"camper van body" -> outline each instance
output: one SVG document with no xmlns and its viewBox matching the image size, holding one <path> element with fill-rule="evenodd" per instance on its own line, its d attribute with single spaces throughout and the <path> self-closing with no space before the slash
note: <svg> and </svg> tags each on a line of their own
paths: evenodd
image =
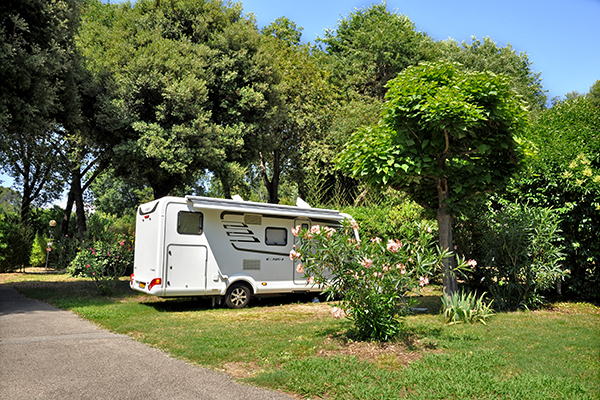
<svg viewBox="0 0 600 400">
<path fill-rule="evenodd" d="M 320 292 L 320 288 L 308 283 L 306 277 L 296 271 L 296 262 L 288 256 L 298 240 L 290 230 L 297 226 L 308 228 L 313 225 L 338 226 L 343 219 L 352 217 L 334 210 L 310 208 L 305 202 L 301 207 L 192 196 L 184 197 L 166 197 L 141 205 L 138 209 L 136 217 L 136 235 L 133 273 L 130 280 L 130 287 L 135 290 L 161 297 L 175 297 L 190 296 L 211 297 L 219 303 L 223 298 L 228 306 L 238 308 L 247 305 L 249 297 L 298 292 Z"/>
</svg>

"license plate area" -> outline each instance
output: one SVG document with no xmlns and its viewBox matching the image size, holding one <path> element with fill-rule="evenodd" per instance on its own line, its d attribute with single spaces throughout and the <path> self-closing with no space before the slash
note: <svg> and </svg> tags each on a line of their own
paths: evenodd
<svg viewBox="0 0 600 400">
<path fill-rule="evenodd" d="M 140 282 L 139 285 L 140 288 L 143 289 L 146 287 L 146 283 L 142 282 Z"/>
</svg>

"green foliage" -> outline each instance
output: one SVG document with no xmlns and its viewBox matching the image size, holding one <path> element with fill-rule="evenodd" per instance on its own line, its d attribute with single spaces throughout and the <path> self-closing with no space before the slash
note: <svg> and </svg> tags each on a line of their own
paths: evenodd
<svg viewBox="0 0 600 400">
<path fill-rule="evenodd" d="M 380 124 L 356 132 L 339 158 L 341 168 L 357 177 L 406 191 L 418 204 L 435 209 L 444 198 L 438 199 L 438 190 L 447 185 L 447 203 L 454 204 L 483 191 L 502 186 L 515 170 L 515 137 L 526 125 L 527 111 L 512 92 L 507 78 L 488 72 L 466 72 L 458 64 L 444 63 L 424 63 L 419 66 L 408 68 L 388 84 L 389 89 Z"/>
<path fill-rule="evenodd" d="M 0 272 L 9 272 L 29 265 L 30 255 L 34 238 L 34 233 L 31 227 L 21 223 L 18 215 L 14 214 L 0 214 L 0 251 Z"/>
<path fill-rule="evenodd" d="M 276 19 L 270 24 L 261 30 L 262 35 L 273 36 L 280 40 L 286 42 L 291 45 L 300 45 L 301 41 L 301 37 L 303 28 L 297 26 L 295 22 L 288 19 L 288 18 L 284 16 Z"/>
<path fill-rule="evenodd" d="M 62 169 L 59 154 L 64 144 L 63 134 L 67 125 L 79 118 L 79 110 L 73 104 L 78 101 L 78 95 L 74 93 L 77 58 L 72 39 L 79 23 L 78 0 L 30 0 L 26 1 L 5 1 L 0 4 L 0 74 L 0 154 L 3 170 L 15 179 L 15 184 L 21 192 L 21 218 L 24 223 L 28 221 L 30 208 L 58 198 L 63 188 Z"/>
<path fill-rule="evenodd" d="M 443 314 L 447 323 L 451 325 L 462 323 L 475 323 L 480 322 L 485 325 L 487 321 L 494 313 L 491 307 L 493 300 L 487 304 L 484 301 L 485 291 L 478 299 L 475 291 L 471 293 L 461 292 L 456 292 L 447 296 L 442 294 L 441 299 L 443 306 Z"/>
<path fill-rule="evenodd" d="M 102 4 L 94 1 L 87 10 L 79 41 L 79 45 L 95 78 L 109 89 L 102 107 L 104 121 L 112 123 L 120 134 L 118 143 L 113 144 L 113 165 L 118 175 L 131 177 L 151 186 L 156 199 L 191 182 L 196 171 L 207 169 L 217 172 L 225 162 L 242 158 L 246 146 L 252 146 L 244 141 L 267 116 L 272 95 L 272 84 L 277 77 L 270 65 L 270 55 L 261 49 L 261 37 L 252 19 L 243 15 L 241 3 L 232 4 L 217 0 L 176 0 L 168 2 L 142 0 L 132 4 Z"/>
<path fill-rule="evenodd" d="M 334 84 L 344 92 L 353 92 L 382 100 L 386 91 L 385 87 L 386 83 L 407 67 L 431 58 L 432 53 L 435 49 L 433 40 L 423 32 L 418 32 L 414 23 L 406 16 L 388 10 L 385 3 L 371 5 L 354 11 L 339 21 L 335 29 L 326 29 L 324 38 L 318 38 L 328 56 L 326 61 L 328 69 L 331 71 Z"/>
<path fill-rule="evenodd" d="M 437 235 L 437 224 L 425 210 L 409 199 L 405 198 L 395 204 L 376 204 L 345 208 L 341 209 L 345 212 L 351 215 L 357 222 L 360 228 L 359 234 L 362 237 L 368 238 L 379 237 L 385 241 L 399 237 L 404 238 L 412 238 L 418 235 L 418 228 L 417 223 L 428 223 Z M 383 195 L 392 197 L 394 193 L 387 192 Z"/>
<path fill-rule="evenodd" d="M 30 259 L 30 265 L 33 267 L 40 267 L 45 265 L 47 254 L 47 249 L 51 248 L 48 244 L 48 239 L 42 235 L 38 233 L 35 237 L 32 247 Z"/>
<path fill-rule="evenodd" d="M 589 91 L 587 95 L 588 98 L 593 105 L 597 107 L 600 107 L 600 80 L 597 80 L 592 86 Z"/>
<path fill-rule="evenodd" d="M 345 220 L 338 229 L 313 225 L 309 230 L 296 227 L 293 233 L 300 238 L 301 247 L 291 252 L 290 257 L 302 263 L 296 266 L 297 273 L 306 275 L 309 283 L 324 285 L 327 296 L 341 298 L 340 308 L 333 308 L 333 317 L 338 318 L 346 316 L 352 320 L 358 338 L 367 340 L 388 341 L 403 331 L 402 318 L 410 312 L 410 302 L 405 294 L 416 291 L 429 283 L 429 278 L 435 273 L 443 258 L 450 255 L 438 251 L 433 244 L 432 226 L 426 225 L 418 225 L 413 238 L 407 238 L 402 242 L 390 239 L 387 244 L 379 238 L 357 241 L 353 236 L 353 229 L 357 228 L 356 223 Z"/>
<path fill-rule="evenodd" d="M 477 261 L 470 266 L 469 283 L 473 286 L 483 288 L 489 292 L 495 301 L 495 307 L 501 310 L 515 310 L 519 308 L 536 308 L 542 305 L 544 301 L 542 294 L 551 289 L 561 280 L 568 276 L 569 272 L 562 264 L 564 257 L 561 246 L 556 243 L 560 238 L 560 214 L 553 209 L 514 204 L 509 204 L 498 210 L 489 208 L 470 215 L 470 220 L 472 250 L 467 256 Z M 465 240 L 459 240 L 461 252 L 465 252 Z"/>
<path fill-rule="evenodd" d="M 129 182 L 122 178 L 115 177 L 113 173 L 109 170 L 97 178 L 90 186 L 93 196 L 93 204 L 96 210 L 105 214 L 115 215 L 121 217 L 135 213 L 139 205 L 153 200 L 152 189 L 132 182 Z"/>
<path fill-rule="evenodd" d="M 570 277 L 565 280 L 568 295 L 594 301 L 600 301 L 600 240 L 600 186 L 600 109 L 585 95 L 556 103 L 553 107 L 537 114 L 523 139 L 523 145 L 527 158 L 526 169 L 522 175 L 514 180 L 505 192 L 501 193 L 496 201 L 520 202 L 539 207 L 551 207 L 561 214 L 560 235 L 563 239 L 565 258 L 564 264 L 571 272 Z"/>
<path fill-rule="evenodd" d="M 268 36 L 263 39 L 264 50 L 272 55 L 274 72 L 281 78 L 273 88 L 276 106 L 272 111 L 271 117 L 258 126 L 256 141 L 253 141 L 254 150 L 253 154 L 257 154 L 258 164 L 257 169 L 268 193 L 268 202 L 278 203 L 280 178 L 288 178 L 302 186 L 305 180 L 305 165 L 311 162 L 308 154 L 321 146 L 317 144 L 322 140 L 329 124 L 330 116 L 335 108 L 335 89 L 328 83 L 328 75 L 317 63 L 317 58 L 314 53 L 314 48 L 309 45 L 295 45 L 286 40 Z M 273 29 L 286 28 L 286 26 L 278 27 L 276 21 L 267 27 Z"/>
<path fill-rule="evenodd" d="M 544 91 L 540 72 L 534 73 L 531 69 L 532 63 L 526 53 L 522 52 L 517 53 L 509 43 L 504 47 L 499 46 L 490 37 L 484 37 L 482 41 L 472 36 L 471 43 L 463 42 L 459 43 L 451 39 L 446 41 L 437 42 L 441 52 L 440 59 L 460 63 L 466 68 L 473 71 L 488 71 L 498 74 L 503 74 L 508 77 L 513 91 L 523 97 L 531 110 L 540 110 L 545 108 L 546 96 Z"/>
<path fill-rule="evenodd" d="M 0 186 L 0 214 L 16 213 L 20 210 L 21 196 L 19 193 L 9 188 Z"/>
<path fill-rule="evenodd" d="M 99 292 L 104 295 L 108 295 L 112 294 L 118 281 L 119 277 L 123 276 L 128 269 L 132 269 L 133 261 L 133 247 L 134 239 L 133 235 L 120 234 L 122 235 L 114 235 L 112 241 L 95 241 L 84 245 L 85 247 L 79 251 L 68 267 L 68 272 L 73 276 L 92 278 Z"/>
</svg>

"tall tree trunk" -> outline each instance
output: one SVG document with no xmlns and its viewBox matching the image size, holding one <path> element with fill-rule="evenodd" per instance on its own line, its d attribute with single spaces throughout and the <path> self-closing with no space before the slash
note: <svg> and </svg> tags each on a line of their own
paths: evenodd
<svg viewBox="0 0 600 400">
<path fill-rule="evenodd" d="M 280 173 L 281 173 L 279 164 L 280 152 L 279 150 L 274 150 L 273 155 L 272 175 L 273 175 L 271 179 L 269 179 L 265 161 L 262 152 L 259 152 L 260 162 L 260 169 L 263 182 L 268 192 L 269 197 L 268 202 L 274 204 L 279 204 L 278 192 L 278 188 L 280 179 Z"/>
<path fill-rule="evenodd" d="M 74 201 L 74 197 L 72 187 L 69 191 L 67 201 L 63 215 L 63 218 L 61 226 L 61 238 L 67 237 L 69 228 L 70 218 L 72 212 Z"/>
<path fill-rule="evenodd" d="M 78 167 L 72 170 L 72 183 L 71 190 L 73 194 L 75 203 L 77 222 L 77 226 L 78 236 L 80 240 L 83 240 L 86 229 L 86 221 L 83 198 L 83 193 L 81 185 L 81 173 Z"/>
<path fill-rule="evenodd" d="M 452 216 L 449 211 L 447 201 L 449 197 L 449 190 L 448 183 L 446 178 L 439 178 L 436 180 L 438 195 L 438 206 L 436 220 L 437 218 L 439 233 L 439 244 L 442 249 L 448 251 L 453 251 L 452 224 Z M 453 255 L 452 257 L 443 260 L 443 287 L 445 295 L 448 296 L 456 292 L 458 288 L 456 276 L 454 272 L 455 266 L 455 259 Z"/>
</svg>

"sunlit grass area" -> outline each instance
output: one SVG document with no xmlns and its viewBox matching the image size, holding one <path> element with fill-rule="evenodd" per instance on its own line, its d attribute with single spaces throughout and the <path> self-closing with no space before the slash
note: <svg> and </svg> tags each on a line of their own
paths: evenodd
<svg viewBox="0 0 600 400">
<path fill-rule="evenodd" d="M 210 300 L 194 299 L 161 299 L 131 291 L 124 278 L 113 297 L 102 297 L 96 292 L 92 282 L 57 274 L 2 274 L 0 282 L 10 285 L 26 295 L 74 312 L 106 329 L 127 335 L 192 363 L 223 371 L 243 381 L 288 392 L 302 398 L 353 399 L 445 399 L 449 398 L 526 399 L 594 399 L 600 397 L 600 308 L 591 304 L 562 302 L 540 311 L 501 313 L 491 318 L 486 326 L 480 324 L 447 326 L 439 312 L 439 288 L 430 288 L 420 300 L 419 309 L 428 308 L 405 319 L 406 333 L 395 342 L 384 344 L 353 342 L 349 321 L 332 319 L 330 312 L 334 303 L 312 301 L 313 297 L 281 297 L 254 301 L 249 308 L 238 310 L 212 307 Z"/>
</svg>

